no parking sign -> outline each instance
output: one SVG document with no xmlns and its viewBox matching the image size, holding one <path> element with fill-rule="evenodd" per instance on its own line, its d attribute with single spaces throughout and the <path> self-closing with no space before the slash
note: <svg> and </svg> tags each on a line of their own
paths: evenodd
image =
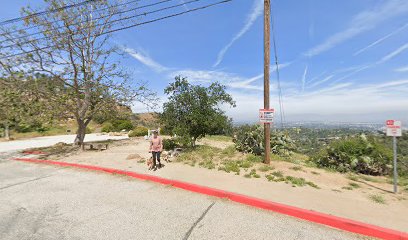
<svg viewBox="0 0 408 240">
<path fill-rule="evenodd" d="M 397 137 L 401 137 L 402 135 L 402 125 L 401 121 L 391 120 L 387 120 L 386 123 L 386 135 L 388 136 Z"/>
</svg>

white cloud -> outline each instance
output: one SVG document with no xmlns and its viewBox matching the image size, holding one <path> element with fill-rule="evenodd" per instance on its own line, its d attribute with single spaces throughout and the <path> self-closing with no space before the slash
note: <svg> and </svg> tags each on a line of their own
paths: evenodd
<svg viewBox="0 0 408 240">
<path fill-rule="evenodd" d="M 388 54 L 381 59 L 378 63 L 383 63 L 390 60 L 400 54 L 404 51 L 408 49 L 408 43 L 407 43 L 403 45 L 394 51 Z"/>
<path fill-rule="evenodd" d="M 124 47 L 122 47 L 123 52 L 124 51 L 137 60 L 143 64 L 150 68 L 154 71 L 159 73 L 165 71 L 169 70 L 169 68 L 163 66 L 157 62 L 155 61 L 146 54 L 140 53 L 142 52 L 137 52 L 133 49 Z"/>
<path fill-rule="evenodd" d="M 408 97 L 408 80 L 396 80 L 373 85 L 361 85 L 357 86 L 349 83 L 344 83 L 310 93 L 285 97 L 285 112 L 288 121 L 350 121 L 354 122 L 363 121 L 381 121 L 390 117 L 401 118 L 408 121 Z M 232 92 L 233 97 L 237 103 L 237 108 L 230 109 L 226 109 L 227 113 L 237 122 L 256 122 L 258 115 L 258 109 L 263 107 L 263 96 L 256 94 L 245 94 L 238 92 Z M 271 95 L 271 106 L 277 109 L 279 105 L 277 96 Z"/>
<path fill-rule="evenodd" d="M 326 77 L 319 81 L 315 82 L 309 86 L 311 88 L 322 84 L 330 80 L 334 77 L 334 75 L 330 75 Z"/>
<path fill-rule="evenodd" d="M 408 72 L 408 65 L 406 66 L 395 69 L 395 71 L 400 72 Z"/>
<path fill-rule="evenodd" d="M 301 81 L 302 85 L 302 92 L 304 92 L 306 82 L 306 78 L 308 70 L 308 66 L 306 65 Z"/>
<path fill-rule="evenodd" d="M 263 89 L 263 86 L 253 85 L 252 83 L 259 80 L 263 78 L 263 74 L 261 74 L 251 78 L 244 78 L 235 74 L 226 72 L 218 71 L 193 70 L 192 70 L 179 70 L 169 74 L 169 77 L 173 77 L 179 75 L 187 77 L 190 82 L 205 83 L 219 82 L 231 88 L 247 90 L 256 90 L 258 91 Z"/>
<path fill-rule="evenodd" d="M 373 9 L 364 11 L 360 13 L 353 17 L 349 24 L 348 28 L 329 37 L 325 41 L 318 45 L 308 50 L 305 55 L 309 57 L 313 57 L 333 48 L 338 45 L 362 33 L 375 28 L 379 24 L 389 19 L 408 12 L 408 1 L 404 0 L 395 0 L 391 1 L 385 1 Z"/>
<path fill-rule="evenodd" d="M 233 44 L 243 36 L 246 32 L 250 30 L 250 29 L 255 22 L 263 13 L 263 1 L 261 0 L 254 0 L 254 3 L 251 11 L 247 18 L 243 27 L 231 40 L 218 54 L 217 59 L 213 66 L 213 67 L 217 67 L 223 60 L 224 57 L 226 53 Z"/>
<path fill-rule="evenodd" d="M 401 27 L 397 29 L 383 37 L 377 40 L 365 47 L 359 50 L 354 53 L 354 56 L 356 56 L 369 49 L 383 42 L 387 39 L 391 37 L 408 27 L 408 24 L 406 24 Z"/>
</svg>

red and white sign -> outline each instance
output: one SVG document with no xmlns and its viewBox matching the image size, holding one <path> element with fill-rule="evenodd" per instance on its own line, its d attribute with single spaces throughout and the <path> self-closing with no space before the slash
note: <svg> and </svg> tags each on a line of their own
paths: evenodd
<svg viewBox="0 0 408 240">
<path fill-rule="evenodd" d="M 259 118 L 261 123 L 273 123 L 274 121 L 274 109 L 260 109 L 259 112 Z"/>
<path fill-rule="evenodd" d="M 386 135 L 389 136 L 401 137 L 402 135 L 402 126 L 401 121 L 391 120 L 387 120 L 386 123 Z"/>
</svg>

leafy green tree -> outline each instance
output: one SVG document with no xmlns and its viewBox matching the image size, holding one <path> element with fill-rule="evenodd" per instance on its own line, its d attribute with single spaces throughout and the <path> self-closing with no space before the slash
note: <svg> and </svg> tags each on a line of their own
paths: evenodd
<svg viewBox="0 0 408 240">
<path fill-rule="evenodd" d="M 163 112 L 159 117 L 167 130 L 179 136 L 182 144 L 185 145 L 195 146 L 196 140 L 208 134 L 221 130 L 228 125 L 229 120 L 221 108 L 222 103 L 235 107 L 235 103 L 230 95 L 226 91 L 226 87 L 216 82 L 207 87 L 191 84 L 184 78 L 177 76 L 172 84 L 171 82 L 164 92 L 169 96 L 169 101 L 163 104 Z"/>
<path fill-rule="evenodd" d="M 42 128 L 42 124 L 51 121 L 53 115 L 46 113 L 51 111 L 46 111 L 47 108 L 54 109 L 45 100 L 42 96 L 42 88 L 46 88 L 49 84 L 54 85 L 55 83 L 52 79 L 48 79 L 43 76 L 38 75 L 33 77 L 29 77 L 25 76 L 21 73 L 16 73 L 11 76 L 0 79 L 1 88 L 0 89 L 0 125 L 4 127 L 6 140 L 9 138 L 9 129 L 14 126 L 18 130 L 23 132 L 29 130 L 33 127 L 40 129 Z"/>
<path fill-rule="evenodd" d="M 142 82 L 129 82 L 129 75 L 122 69 L 117 57 L 124 53 L 115 46 L 109 43 L 114 29 L 118 28 L 121 23 L 112 20 L 121 18 L 126 7 L 118 0 L 102 0 L 71 8 L 62 7 L 78 2 L 74 0 L 44 0 L 46 14 L 36 15 L 36 10 L 29 7 L 23 9 L 22 14 L 25 20 L 25 29 L 35 28 L 40 31 L 34 38 L 25 30 L 15 31 L 11 28 L 2 29 L 1 33 L 5 40 L 0 45 L 9 45 L 7 49 L 12 48 L 10 52 L 15 53 L 26 53 L 15 57 L 7 58 L 8 62 L 1 62 L 3 68 L 12 71 L 19 67 L 29 74 L 46 74 L 63 85 L 58 94 L 48 94 L 46 100 L 52 106 L 59 106 L 63 113 L 68 113 L 77 120 L 78 128 L 75 143 L 82 144 L 84 140 L 88 124 L 98 115 L 114 115 L 118 105 L 130 105 L 134 100 L 150 103 L 155 96 L 148 90 Z M 105 9 L 102 11 L 93 11 L 96 9 Z M 52 113 L 58 110 L 50 108 Z M 59 11 L 54 10 L 61 7 Z"/>
</svg>

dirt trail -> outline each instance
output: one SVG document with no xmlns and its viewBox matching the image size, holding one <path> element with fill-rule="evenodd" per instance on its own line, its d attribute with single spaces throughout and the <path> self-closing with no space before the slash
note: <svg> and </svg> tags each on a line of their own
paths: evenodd
<svg viewBox="0 0 408 240">
<path fill-rule="evenodd" d="M 165 167 L 156 171 L 149 171 L 144 163 L 139 163 L 135 160 L 125 160 L 129 154 L 138 154 L 144 158 L 150 157 L 148 150 L 149 142 L 142 139 L 130 140 L 124 145 L 115 146 L 106 151 L 100 152 L 86 152 L 60 159 L 61 161 L 95 165 L 126 170 L 194 183 L 269 200 L 285 204 L 334 215 L 402 231 L 408 231 L 408 222 L 406 218 L 408 214 L 408 205 L 407 194 L 400 194 L 396 197 L 386 192 L 383 185 L 369 182 L 370 186 L 360 183 L 361 188 L 349 191 L 340 189 L 351 181 L 347 179 L 343 175 L 335 173 L 329 173 L 319 169 L 310 169 L 303 166 L 303 171 L 294 171 L 289 168 L 295 164 L 284 162 L 273 162 L 272 165 L 278 170 L 282 170 L 298 177 L 304 177 L 315 182 L 322 189 L 317 189 L 310 187 L 293 187 L 284 183 L 268 182 L 265 178 L 255 179 L 249 179 L 220 171 L 188 166 L 181 163 L 164 163 Z M 386 199 L 387 204 L 376 203 L 366 197 L 372 192 L 381 195 Z M 316 172 L 311 175 L 311 171 Z"/>
</svg>

